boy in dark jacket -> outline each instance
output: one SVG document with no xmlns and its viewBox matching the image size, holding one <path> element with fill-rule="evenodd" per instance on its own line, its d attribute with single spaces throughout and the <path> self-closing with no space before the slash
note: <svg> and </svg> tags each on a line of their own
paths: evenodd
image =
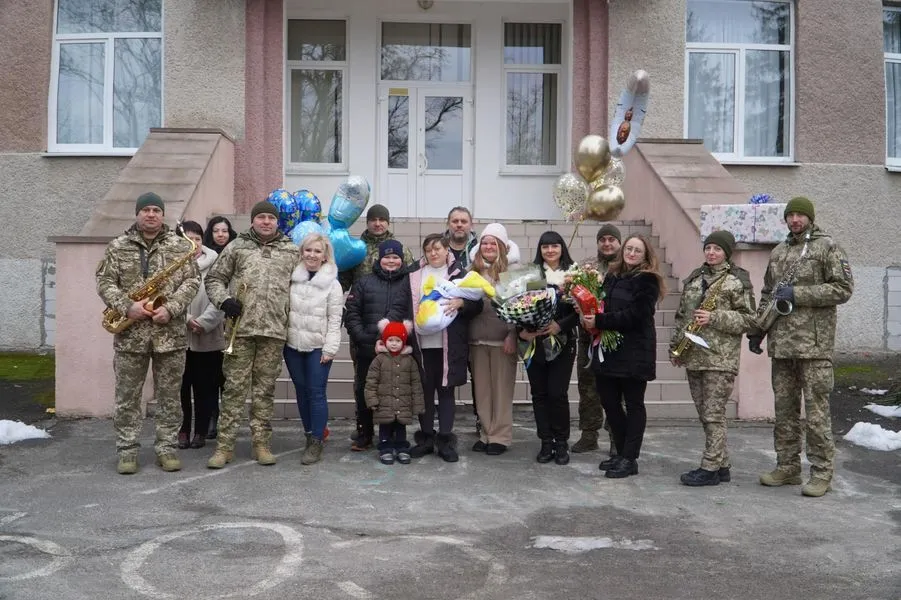
<svg viewBox="0 0 901 600">
<path fill-rule="evenodd" d="M 412 355 L 412 349 L 406 342 L 413 328 L 410 321 L 398 322 L 385 319 L 378 323 L 381 336 L 375 347 L 376 355 L 369 368 L 365 384 L 365 399 L 367 407 L 374 412 L 374 422 L 379 424 L 379 459 L 384 464 L 393 464 L 396 458 L 402 464 L 410 464 L 410 444 L 406 437 L 406 426 L 412 423 L 413 417 L 424 412 L 423 390 L 418 366 Z"/>
</svg>

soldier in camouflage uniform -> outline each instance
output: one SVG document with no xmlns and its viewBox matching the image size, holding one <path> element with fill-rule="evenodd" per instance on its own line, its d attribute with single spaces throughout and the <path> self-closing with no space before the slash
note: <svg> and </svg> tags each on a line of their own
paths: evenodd
<svg viewBox="0 0 901 600">
<path fill-rule="evenodd" d="M 820 497 L 830 490 L 834 469 L 835 446 L 832 433 L 829 398 L 833 387 L 833 367 L 832 362 L 837 313 L 836 306 L 848 301 L 853 291 L 853 279 L 846 253 L 837 243 L 814 223 L 815 212 L 812 202 L 806 198 L 796 197 L 787 204 L 784 214 L 790 232 L 787 239 L 772 251 L 765 276 L 759 311 L 761 316 L 771 301 L 792 302 L 793 308 L 789 314 L 778 317 L 768 331 L 756 330 L 749 333 L 749 348 L 760 354 L 763 336 L 768 337 L 767 350 L 772 360 L 772 383 L 775 399 L 774 444 L 777 456 L 777 469 L 760 475 L 760 483 L 767 486 L 796 485 L 801 483 L 800 453 L 802 449 L 800 412 L 802 396 L 806 414 L 807 457 L 811 464 L 810 479 L 801 489 L 804 496 Z"/>
<path fill-rule="evenodd" d="M 278 213 L 273 204 L 263 200 L 253 207 L 251 229 L 241 234 L 224 249 L 206 277 L 206 290 L 210 301 L 234 321 L 240 315 L 233 353 L 224 356 L 223 371 L 226 381 L 223 392 L 216 451 L 208 462 L 208 468 L 223 468 L 233 457 L 238 425 L 243 416 L 243 410 L 249 387 L 251 393 L 250 424 L 252 443 L 252 456 L 260 465 L 271 465 L 277 462 L 271 451 L 274 385 L 282 367 L 282 352 L 287 334 L 290 278 L 299 256 L 298 247 L 277 229 Z M 247 289 L 241 294 L 244 283 Z"/>
<path fill-rule="evenodd" d="M 588 356 L 591 337 L 581 326 L 578 330 L 577 361 L 577 377 L 579 396 L 579 427 L 581 431 L 581 437 L 571 448 L 571 452 L 578 453 L 593 451 L 598 449 L 599 430 L 603 427 L 609 434 L 609 455 L 612 457 L 616 455 L 615 445 L 607 423 L 595 385 L 595 380 Z M 611 224 L 605 224 L 598 230 L 596 238 L 598 249 L 596 267 L 602 278 L 619 253 L 621 245 L 621 234 L 619 229 Z"/>
<path fill-rule="evenodd" d="M 141 398 L 148 367 L 152 363 L 156 408 L 156 439 L 154 447 L 159 465 L 166 471 L 178 471 L 181 465 L 176 453 L 177 435 L 182 418 L 180 390 L 186 355 L 186 310 L 200 287 L 199 272 L 193 260 L 188 261 L 163 284 L 161 292 L 167 301 L 151 312 L 143 303 L 131 300 L 128 293 L 139 288 L 157 272 L 191 252 L 190 243 L 174 234 L 163 222 L 165 208 L 162 199 L 154 193 L 145 193 L 138 198 L 136 204 L 136 222 L 130 229 L 110 242 L 96 272 L 97 292 L 107 306 L 135 321 L 130 327 L 114 336 L 115 405 L 114 424 L 118 457 L 117 471 L 121 474 L 132 474 L 138 471 L 137 453 L 139 446 L 138 439 L 142 426 Z"/>
<path fill-rule="evenodd" d="M 691 394 L 705 433 L 706 442 L 700 468 L 681 475 L 680 481 L 687 486 L 717 485 L 731 480 L 730 461 L 726 444 L 726 428 L 725 407 L 731 396 L 735 377 L 738 373 L 742 335 L 753 326 L 755 319 L 753 288 L 747 271 L 730 263 L 736 240 L 729 231 L 716 231 L 707 236 L 703 244 L 705 263 L 689 275 L 683 282 L 683 290 L 670 346 L 672 364 L 686 367 Z M 686 327 L 693 321 L 702 327 L 698 333 L 709 345 L 709 349 L 692 343 L 677 357 L 671 354 L 684 338 Z M 715 300 L 715 307 L 712 311 L 700 308 L 705 300 Z"/>
</svg>

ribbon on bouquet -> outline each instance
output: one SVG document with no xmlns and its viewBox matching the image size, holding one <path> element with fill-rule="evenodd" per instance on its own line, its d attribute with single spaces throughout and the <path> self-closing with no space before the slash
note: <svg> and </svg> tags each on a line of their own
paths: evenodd
<svg viewBox="0 0 901 600">
<path fill-rule="evenodd" d="M 562 351 L 566 343 L 565 335 L 549 335 L 542 340 L 544 347 L 546 361 L 554 360 Z M 518 341 L 518 348 L 520 357 L 523 362 L 526 369 L 528 369 L 537 349 L 537 338 L 533 338 L 527 342 L 520 339 Z"/>
</svg>

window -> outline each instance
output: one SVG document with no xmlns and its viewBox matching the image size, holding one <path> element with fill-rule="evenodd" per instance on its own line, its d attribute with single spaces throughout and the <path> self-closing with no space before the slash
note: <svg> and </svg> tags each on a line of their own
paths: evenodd
<svg viewBox="0 0 901 600">
<path fill-rule="evenodd" d="M 290 111 L 288 163 L 302 165 L 305 170 L 338 171 L 345 169 L 346 145 L 344 86 L 347 79 L 347 55 L 346 22 L 342 20 L 289 20 L 287 26 L 287 102 Z"/>
<path fill-rule="evenodd" d="M 885 8 L 883 14 L 886 101 L 886 166 L 901 167 L 901 8 Z"/>
<path fill-rule="evenodd" d="M 793 101 L 792 6 L 788 0 L 688 0 L 686 28 L 686 104 L 685 131 L 688 138 L 703 139 L 708 150 L 721 160 L 730 161 L 790 162 L 792 158 Z"/>
<path fill-rule="evenodd" d="M 162 108 L 162 17 L 161 0 L 58 0 L 54 35 L 49 109 L 48 150 L 52 152 L 91 152 L 131 154 L 141 145 L 152 127 L 160 127 Z"/>
<path fill-rule="evenodd" d="M 505 125 L 505 170 L 517 172 L 549 172 L 559 170 L 560 154 L 559 113 L 562 72 L 562 26 L 558 24 L 540 24 L 506 23 L 504 27 L 504 82 L 506 108 Z"/>
<path fill-rule="evenodd" d="M 466 24 L 410 23 L 384 22 L 382 26 L 381 57 L 381 80 L 389 81 L 469 82 L 471 75 L 471 26 Z"/>
</svg>

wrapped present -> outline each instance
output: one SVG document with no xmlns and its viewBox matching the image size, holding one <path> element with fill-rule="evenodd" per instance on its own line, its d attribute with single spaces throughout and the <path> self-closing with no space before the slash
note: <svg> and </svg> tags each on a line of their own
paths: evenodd
<svg viewBox="0 0 901 600">
<path fill-rule="evenodd" d="M 420 301 L 415 320 L 415 330 L 420 335 L 429 335 L 440 332 L 449 326 L 457 316 L 457 311 L 445 315 L 444 307 L 450 299 L 459 298 L 466 300 L 479 300 L 484 296 L 493 297 L 495 293 L 494 287 L 478 273 L 472 271 L 458 281 L 448 281 L 429 276 L 425 281 L 423 287 L 424 295 Z"/>
<path fill-rule="evenodd" d="M 788 232 L 784 217 L 784 212 L 787 204 L 781 203 L 779 204 L 761 204 L 755 205 L 754 231 L 753 242 L 774 244 L 784 241 Z"/>
<path fill-rule="evenodd" d="M 731 204 L 727 205 L 702 205 L 700 209 L 700 226 L 701 240 L 705 239 L 710 233 L 720 230 L 726 230 L 733 234 L 736 242 L 753 243 L 754 239 L 755 209 L 759 206 L 771 206 L 773 205 L 739 204 Z"/>
</svg>

